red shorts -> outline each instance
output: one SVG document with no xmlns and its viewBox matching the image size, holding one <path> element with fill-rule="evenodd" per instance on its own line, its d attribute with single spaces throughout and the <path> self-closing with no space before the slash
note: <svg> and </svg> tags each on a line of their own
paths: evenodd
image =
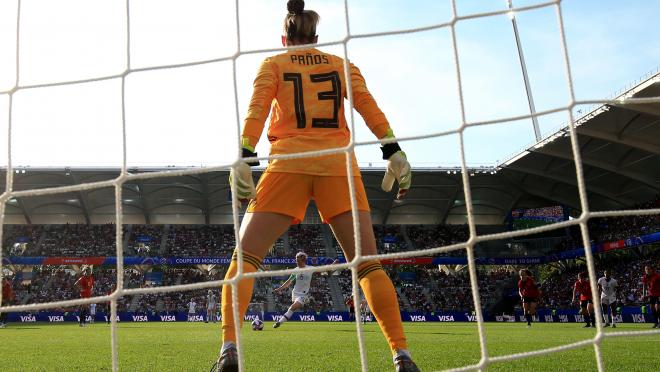
<svg viewBox="0 0 660 372">
<path fill-rule="evenodd" d="M 294 223 L 298 223 L 304 220 L 308 204 L 312 198 L 315 202 L 322 220 L 326 222 L 338 215 L 351 210 L 348 180 L 347 176 L 321 176 L 291 173 L 265 172 L 261 177 L 256 188 L 256 198 L 250 201 L 247 212 L 270 212 L 282 214 L 292 217 Z M 353 177 L 357 204 L 357 210 L 370 212 L 365 190 L 360 176 Z"/>
</svg>

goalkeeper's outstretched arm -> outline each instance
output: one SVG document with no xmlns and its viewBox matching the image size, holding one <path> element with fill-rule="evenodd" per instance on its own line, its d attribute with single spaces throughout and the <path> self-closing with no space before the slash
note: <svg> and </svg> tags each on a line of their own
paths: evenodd
<svg viewBox="0 0 660 372">
<path fill-rule="evenodd" d="M 387 192 L 391 191 L 395 181 L 399 184 L 399 189 L 397 195 L 397 199 L 404 197 L 410 188 L 411 184 L 411 168 L 405 153 L 401 149 L 397 142 L 389 123 L 385 116 L 378 106 L 375 100 L 367 88 L 365 80 L 360 71 L 355 65 L 351 64 L 351 85 L 353 97 L 353 103 L 355 108 L 360 114 L 371 131 L 382 143 L 381 149 L 383 153 L 383 159 L 388 161 L 386 172 L 381 186 L 383 190 Z"/>
<path fill-rule="evenodd" d="M 268 117 L 270 105 L 275 97 L 277 86 L 276 82 L 277 78 L 274 72 L 270 59 L 266 59 L 262 64 L 255 80 L 254 89 L 241 138 L 241 158 L 236 166 L 232 167 L 230 173 L 230 184 L 233 192 L 241 202 L 245 202 L 255 198 L 256 192 L 251 167 L 260 165 L 258 160 L 246 160 L 244 159 L 255 158 L 259 155 L 254 151 L 263 131 L 266 119 Z M 235 189 L 232 180 L 235 176 L 236 184 Z"/>
</svg>

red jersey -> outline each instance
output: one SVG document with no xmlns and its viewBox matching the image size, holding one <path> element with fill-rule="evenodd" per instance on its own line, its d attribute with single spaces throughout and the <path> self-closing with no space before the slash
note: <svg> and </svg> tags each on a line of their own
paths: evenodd
<svg viewBox="0 0 660 372">
<path fill-rule="evenodd" d="M 80 290 L 80 296 L 83 298 L 87 298 L 92 296 L 92 294 L 94 283 L 94 277 L 92 276 L 84 276 L 79 279 Z"/>
<path fill-rule="evenodd" d="M 524 281 L 521 279 L 519 280 L 518 285 L 519 290 L 523 297 L 527 297 L 538 298 L 540 294 L 536 284 L 533 278 L 529 277 Z"/>
<path fill-rule="evenodd" d="M 350 310 L 353 311 L 354 309 L 354 302 L 352 298 L 350 298 L 346 300 L 345 303 Z"/>
<path fill-rule="evenodd" d="M 574 285 L 575 290 L 577 290 L 580 294 L 580 300 L 582 301 L 587 300 L 591 300 L 592 298 L 592 294 L 591 290 L 590 283 L 589 281 L 585 281 L 581 282 L 580 280 L 577 280 Z"/>
<path fill-rule="evenodd" d="M 648 291 L 647 294 L 654 297 L 660 296 L 660 274 L 655 272 L 650 275 L 644 274 L 642 280 L 644 287 L 648 287 Z"/>
<path fill-rule="evenodd" d="M 12 289 L 11 282 L 7 280 L 4 280 L 2 286 L 2 294 L 3 302 L 10 301 L 12 300 L 14 295 Z"/>
</svg>

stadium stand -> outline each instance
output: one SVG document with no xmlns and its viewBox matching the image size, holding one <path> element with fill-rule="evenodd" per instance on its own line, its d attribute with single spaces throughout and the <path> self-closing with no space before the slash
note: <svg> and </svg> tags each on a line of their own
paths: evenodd
<svg viewBox="0 0 660 372">
<path fill-rule="evenodd" d="M 414 243 L 415 249 L 431 248 L 449 245 L 461 242 L 467 241 L 469 234 L 467 225 L 413 225 L 406 228 L 411 241 Z M 447 255 L 464 255 L 465 253 L 461 251 L 455 251 L 451 252 L 448 252 Z"/>
<path fill-rule="evenodd" d="M 160 249 L 162 245 L 162 240 L 164 232 L 167 228 L 166 226 L 154 225 L 131 225 L 130 227 L 130 238 L 129 238 L 126 251 L 130 254 L 141 256 L 149 256 L 161 254 Z"/>
<path fill-rule="evenodd" d="M 233 227 L 226 225 L 175 225 L 170 228 L 167 236 L 166 251 L 166 255 L 174 257 L 203 256 L 222 256 L 231 254 L 235 244 Z"/>
<path fill-rule="evenodd" d="M 82 257 L 114 256 L 115 225 L 66 224 L 62 225 L 4 225 L 3 252 L 5 256 Z M 449 266 L 419 265 L 385 265 L 386 269 L 398 290 L 401 309 L 409 311 L 469 311 L 472 306 L 470 282 L 464 265 Z M 229 257 L 235 244 L 232 225 L 125 225 L 126 254 L 136 256 L 181 257 Z M 468 232 L 466 225 L 374 225 L 379 252 L 384 253 L 448 245 L 467 240 Z M 53 301 L 77 298 L 77 289 L 73 287 L 75 270 L 62 266 L 43 265 L 21 270 L 15 274 L 16 292 L 20 303 Z M 220 279 L 224 276 L 225 266 L 190 266 L 169 266 L 125 267 L 125 287 L 131 288 L 192 283 Z M 338 244 L 321 225 L 294 225 L 280 238 L 269 254 L 273 257 L 290 257 L 301 249 L 312 257 L 340 251 Z M 660 216 L 645 216 L 600 218 L 589 221 L 590 236 L 595 244 L 660 231 Z M 642 266 L 647 263 L 659 264 L 657 250 L 654 256 L 641 259 L 627 253 L 613 261 L 608 255 L 597 256 L 598 270 L 609 268 L 620 281 L 626 305 L 639 305 L 641 298 L 639 275 Z M 350 271 L 342 270 L 336 275 L 315 274 L 311 290 L 312 300 L 308 306 L 311 311 L 345 310 L 344 299 L 351 294 Z M 202 309 L 205 303 L 206 290 L 135 296 L 123 300 L 119 308 L 140 313 L 169 313 L 175 311 L 186 311 L 187 303 L 193 298 Z M 482 305 L 488 309 L 513 289 L 517 276 L 513 266 L 480 266 L 478 272 L 479 285 Z M 542 282 L 543 297 L 542 306 L 566 308 L 571 306 L 567 284 L 583 268 L 575 266 L 554 273 Z M 290 304 L 290 293 L 274 295 L 271 290 L 287 278 L 261 278 L 256 281 L 253 302 L 265 304 L 265 311 L 284 311 Z M 100 267 L 94 270 L 96 280 L 95 295 L 105 295 L 115 283 L 115 269 Z M 558 253 L 581 246 L 578 228 L 558 230 L 563 237 L 550 253 Z M 635 206 L 639 208 L 658 207 L 660 200 L 657 196 L 651 201 Z M 445 256 L 464 256 L 464 250 L 457 250 Z M 556 241 L 557 235 L 540 239 Z M 625 260 L 626 266 L 614 265 Z"/>
<path fill-rule="evenodd" d="M 641 277 L 645 265 L 651 265 L 657 268 L 660 263 L 660 250 L 656 250 L 645 257 L 641 258 L 632 255 L 618 255 L 611 257 L 604 257 L 598 261 L 596 266 L 598 277 L 602 276 L 604 270 L 609 270 L 611 277 L 618 279 L 620 298 L 626 306 L 638 306 L 643 304 Z M 571 302 L 573 286 L 579 272 L 587 272 L 584 265 L 576 265 L 565 270 L 555 272 L 541 283 L 543 305 L 548 307 L 562 309 L 574 307 Z"/>
<path fill-rule="evenodd" d="M 39 250 L 36 255 L 49 256 L 76 257 L 106 256 L 115 254 L 115 234 L 116 228 L 114 224 L 95 225 L 67 224 L 65 225 L 53 225 L 47 226 L 46 235 L 40 245 L 34 248 Z"/>
</svg>

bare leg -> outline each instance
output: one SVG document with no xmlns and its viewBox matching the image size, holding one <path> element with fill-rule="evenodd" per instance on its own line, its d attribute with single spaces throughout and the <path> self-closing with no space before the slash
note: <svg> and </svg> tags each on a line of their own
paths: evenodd
<svg viewBox="0 0 660 372">
<path fill-rule="evenodd" d="M 334 234 L 340 244 L 348 262 L 355 257 L 355 245 L 353 225 L 353 220 L 351 212 L 347 212 L 334 217 L 329 221 Z M 377 253 L 375 238 L 372 225 L 371 216 L 369 212 L 363 211 L 359 211 L 358 216 L 360 223 L 360 235 L 361 239 L 362 255 L 373 255 Z"/>
<path fill-rule="evenodd" d="M 276 213 L 264 212 L 256 212 L 254 213 L 246 213 L 241 224 L 239 233 L 244 252 L 247 252 L 259 257 L 264 257 L 274 243 L 291 225 L 292 217 Z"/>
</svg>

